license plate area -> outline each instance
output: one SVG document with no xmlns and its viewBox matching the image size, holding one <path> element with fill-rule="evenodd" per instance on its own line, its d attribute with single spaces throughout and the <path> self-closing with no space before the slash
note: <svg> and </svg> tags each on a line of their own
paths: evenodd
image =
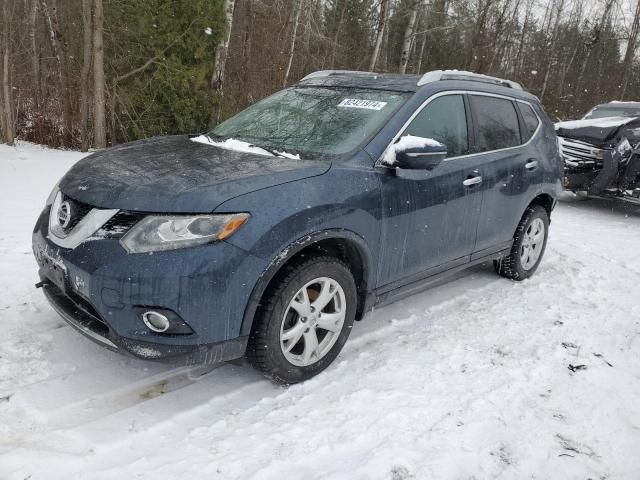
<svg viewBox="0 0 640 480">
<path fill-rule="evenodd" d="M 39 273 L 41 278 L 45 278 L 49 280 L 63 292 L 66 292 L 67 288 L 67 269 L 62 260 L 55 258 L 43 249 L 39 249 L 36 255 L 37 261 L 40 266 Z"/>
</svg>

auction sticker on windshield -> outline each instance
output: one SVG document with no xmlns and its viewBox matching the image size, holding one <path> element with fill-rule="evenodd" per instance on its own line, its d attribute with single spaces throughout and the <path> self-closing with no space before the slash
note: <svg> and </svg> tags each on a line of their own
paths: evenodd
<svg viewBox="0 0 640 480">
<path fill-rule="evenodd" d="M 356 108 L 376 110 L 380 110 L 386 106 L 387 102 L 359 99 L 354 99 L 344 98 L 337 107 L 350 108 Z"/>
</svg>

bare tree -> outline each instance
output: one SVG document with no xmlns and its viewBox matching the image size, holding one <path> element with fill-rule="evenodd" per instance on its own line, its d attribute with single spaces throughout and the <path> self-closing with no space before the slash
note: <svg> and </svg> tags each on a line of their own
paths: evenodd
<svg viewBox="0 0 640 480">
<path fill-rule="evenodd" d="M 426 30 L 424 31 L 416 67 L 416 73 L 422 73 L 422 65 L 426 50 L 428 58 L 432 45 L 427 48 L 427 43 L 431 34 L 441 31 L 445 28 L 449 0 L 434 0 L 428 13 L 426 25 Z"/>
<path fill-rule="evenodd" d="M 50 0 L 51 9 L 45 0 L 41 0 L 40 4 L 49 30 L 49 38 L 53 52 L 58 64 L 58 72 L 59 88 L 62 102 L 63 134 L 63 144 L 68 147 L 72 145 L 73 128 L 71 106 L 71 93 L 69 87 L 67 56 L 65 51 L 59 24 L 57 10 L 57 0 Z"/>
<path fill-rule="evenodd" d="M 381 47 L 384 37 L 385 31 L 389 18 L 390 11 L 389 4 L 389 0 L 381 0 L 379 17 L 377 29 L 376 34 L 376 40 L 373 51 L 371 59 L 369 65 L 369 71 L 374 71 L 376 66 Z"/>
<path fill-rule="evenodd" d="M 583 60 L 579 75 L 578 76 L 575 83 L 575 91 L 579 90 L 582 84 L 582 80 L 584 79 L 586 70 L 591 60 L 595 44 L 596 46 L 601 40 L 601 36 L 605 26 L 609 20 L 609 17 L 616 0 L 606 0 L 604 10 L 600 19 L 593 32 L 592 36 L 585 44 L 587 51 L 586 55 L 583 55 Z"/>
<path fill-rule="evenodd" d="M 342 7 L 340 11 L 339 21 L 337 23 L 332 42 L 331 60 L 330 64 L 332 69 L 335 67 L 337 52 L 339 45 L 339 41 L 343 26 L 346 12 L 347 11 L 348 1 L 344 0 L 342 3 Z M 336 8 L 336 15 L 338 11 Z"/>
<path fill-rule="evenodd" d="M 640 96 L 639 70 L 640 8 L 637 0 L 385 0 L 271 0 L 219 1 L 216 11 L 208 10 L 206 22 L 200 13 L 210 0 L 181 0 L 170 2 L 177 13 L 192 7 L 194 13 L 167 19 L 160 25 L 139 24 L 149 13 L 132 0 L 39 0 L 0 0 L 0 136 L 6 141 L 8 124 L 20 138 L 54 146 L 101 146 L 164 132 L 196 131 L 296 80 L 298 75 L 313 70 L 333 68 L 423 72 L 427 67 L 468 69 L 517 80 L 542 98 L 545 108 L 559 118 L 569 118 L 601 101 Z M 201 79 L 204 68 L 193 63 L 213 47 L 209 62 L 212 77 Z M 213 44 L 200 28 L 216 24 L 221 29 Z M 186 90 L 199 96 L 197 102 L 175 102 Z M 215 106 L 201 108 L 214 96 Z M 103 13 L 103 6 L 113 5 Z"/>
<path fill-rule="evenodd" d="M 408 22 L 405 28 L 404 36 L 400 56 L 400 65 L 399 70 L 402 74 L 406 73 L 408 63 L 415 34 L 416 19 L 417 19 L 419 8 L 423 4 L 422 0 L 416 0 L 409 10 L 409 17 Z"/>
<path fill-rule="evenodd" d="M 89 147 L 88 120 L 89 116 L 89 78 L 92 64 L 92 39 L 93 35 L 92 24 L 92 0 L 82 0 L 83 36 L 83 62 L 81 74 L 80 118 L 81 140 L 81 148 L 83 152 L 87 151 Z"/>
<path fill-rule="evenodd" d="M 283 81 L 283 87 L 287 86 L 292 65 L 295 51 L 295 47 L 297 34 L 300 18 L 301 13 L 304 2 L 304 0 L 296 0 L 296 5 L 292 13 L 293 17 L 290 23 L 292 23 L 290 43 L 289 47 L 288 60 Z"/>
<path fill-rule="evenodd" d="M 96 148 L 106 148 L 105 90 L 104 57 L 104 45 L 103 41 L 104 27 L 104 21 L 103 0 L 94 0 L 93 37 L 93 51 L 94 103 L 93 114 L 94 144 Z"/>
<path fill-rule="evenodd" d="M 211 114 L 210 123 L 214 124 L 219 122 L 221 113 L 225 70 L 233 22 L 233 17 L 235 4 L 235 0 L 225 0 L 224 6 L 225 20 L 225 31 L 216 48 L 213 73 L 211 81 L 211 87 L 218 96 L 218 100 Z"/>
<path fill-rule="evenodd" d="M 480 0 L 478 5 L 479 11 L 478 19 L 475 24 L 475 27 L 472 34 L 470 45 L 468 46 L 467 65 L 467 69 L 473 69 L 474 60 L 476 59 L 478 50 L 482 45 L 482 40 L 486 32 L 490 10 L 497 0 Z"/>
<path fill-rule="evenodd" d="M 561 18 L 565 3 L 565 0 L 559 0 L 559 4 L 556 9 L 554 26 L 549 39 L 549 45 L 555 45 L 558 36 L 560 23 Z M 547 91 L 548 82 L 553 69 L 552 67 L 555 60 L 553 52 L 552 54 L 548 55 L 548 60 L 546 64 L 544 78 L 542 87 L 540 95 L 540 99 L 543 99 Z M 555 0 L 554 1 L 554 7 L 555 5 Z"/>
<path fill-rule="evenodd" d="M 640 33 L 640 0 L 638 0 L 632 25 L 623 62 L 622 85 L 621 99 L 624 99 L 631 74 L 631 67 L 637 45 L 638 37 Z"/>
<path fill-rule="evenodd" d="M 40 74 L 40 52 L 38 46 L 36 31 L 37 26 L 38 0 L 30 0 L 29 9 L 28 25 L 29 31 L 29 40 L 31 60 L 31 73 L 33 82 L 34 90 L 33 94 L 34 98 L 34 107 L 37 112 L 40 108 L 40 101 L 42 97 L 42 88 Z"/>
<path fill-rule="evenodd" d="M 11 50 L 11 25 L 12 17 L 10 9 L 11 0 L 3 0 L 2 5 L 2 34 L 0 43 L 1 67 L 2 76 L 1 79 L 1 87 L 2 107 L 0 111 L 2 115 L 2 135 L 6 144 L 13 145 L 15 140 L 15 132 L 14 127 L 12 90 L 11 79 L 11 67 L 12 63 L 10 58 Z"/>
</svg>

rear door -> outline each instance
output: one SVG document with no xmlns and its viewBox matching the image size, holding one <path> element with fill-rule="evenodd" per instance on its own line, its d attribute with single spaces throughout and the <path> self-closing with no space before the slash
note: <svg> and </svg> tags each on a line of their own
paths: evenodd
<svg viewBox="0 0 640 480">
<path fill-rule="evenodd" d="M 437 272 L 439 267 L 451 266 L 468 262 L 475 243 L 476 229 L 481 203 L 481 188 L 478 181 L 480 176 L 473 158 L 468 156 L 472 142 L 470 128 L 468 106 L 463 93 L 447 93 L 434 96 L 427 100 L 397 137 L 411 135 L 435 139 L 448 147 L 448 158 L 431 171 L 403 170 L 383 176 L 381 180 L 382 201 L 384 214 L 382 225 L 383 254 L 380 259 L 379 286 L 396 281 L 406 283 Z"/>
<path fill-rule="evenodd" d="M 508 246 L 524 211 L 532 189 L 541 182 L 541 162 L 531 141 L 532 136 L 539 130 L 540 120 L 528 103 L 502 96 L 474 92 L 468 95 L 474 123 L 478 166 L 482 174 L 482 185 L 483 195 L 478 224 L 474 258 L 492 253 Z"/>
</svg>

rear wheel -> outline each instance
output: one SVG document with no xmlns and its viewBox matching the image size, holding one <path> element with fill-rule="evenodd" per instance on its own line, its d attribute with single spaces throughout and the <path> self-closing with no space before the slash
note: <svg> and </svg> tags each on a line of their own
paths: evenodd
<svg viewBox="0 0 640 480">
<path fill-rule="evenodd" d="M 494 261 L 496 272 L 500 275 L 518 281 L 528 278 L 536 271 L 540 263 L 546 247 L 549 223 L 549 218 L 546 210 L 542 206 L 534 205 L 526 210 L 515 232 L 511 251 L 509 255 L 499 260 Z"/>
<path fill-rule="evenodd" d="M 332 257 L 316 257 L 292 263 L 286 267 L 269 288 L 256 315 L 247 350 L 247 357 L 254 366 L 278 383 L 291 384 L 311 378 L 329 366 L 339 353 L 348 337 L 355 317 L 357 296 L 355 283 L 352 274 L 344 263 Z"/>
</svg>

